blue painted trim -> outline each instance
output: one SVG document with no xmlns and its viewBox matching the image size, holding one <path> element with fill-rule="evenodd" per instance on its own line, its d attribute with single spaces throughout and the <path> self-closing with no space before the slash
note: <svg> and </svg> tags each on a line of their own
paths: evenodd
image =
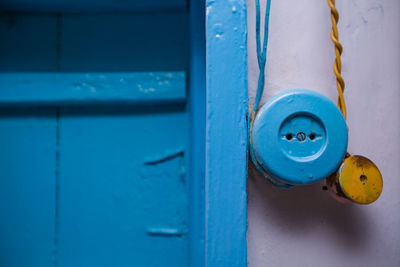
<svg viewBox="0 0 400 267">
<path fill-rule="evenodd" d="M 88 74 L 80 73 L 0 73 L 0 106 L 55 106 L 105 104 L 130 104 L 163 103 L 184 103 L 186 96 L 186 84 L 184 72 L 158 72 L 150 73 L 92 73 Z"/>
<path fill-rule="evenodd" d="M 189 83 L 190 87 L 189 98 L 191 113 L 191 170 L 190 201 L 191 205 L 190 216 L 190 258 L 191 266 L 196 267 L 205 267 L 205 216 L 204 212 L 205 206 L 205 193 L 204 189 L 205 181 L 205 146 L 206 124 L 206 95 L 205 50 L 206 46 L 205 35 L 205 0 L 191 1 L 189 13 L 190 17 L 190 62 Z"/>
<path fill-rule="evenodd" d="M 248 106 L 247 77 L 247 64 L 246 37 L 247 33 L 245 0 L 218 1 L 208 0 L 207 5 L 206 25 L 207 55 L 207 107 L 206 152 L 206 266 L 246 266 L 247 262 L 246 233 L 247 220 L 246 207 L 247 150 L 248 146 L 247 125 Z"/>
<path fill-rule="evenodd" d="M 100 12 L 113 12 L 150 11 L 185 11 L 186 7 L 186 0 L 154 0 L 150 1 L 146 0 L 118 1 L 114 0 L 2 0 L 0 4 L 0 10 L 30 12 L 63 12 L 74 13 L 83 12 L 87 13 Z"/>
</svg>

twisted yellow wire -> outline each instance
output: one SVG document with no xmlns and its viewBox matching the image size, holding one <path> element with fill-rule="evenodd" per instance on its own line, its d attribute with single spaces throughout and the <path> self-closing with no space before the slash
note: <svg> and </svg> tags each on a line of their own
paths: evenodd
<svg viewBox="0 0 400 267">
<path fill-rule="evenodd" d="M 338 106 L 344 117 L 346 120 L 346 107 L 344 98 L 343 94 L 345 85 L 343 78 L 341 75 L 341 56 L 343 49 L 342 45 L 339 41 L 339 36 L 338 31 L 337 24 L 339 20 L 339 14 L 335 6 L 335 0 L 328 0 L 328 4 L 331 10 L 332 29 L 330 35 L 331 39 L 335 46 L 335 50 L 336 58 L 334 64 L 334 73 L 336 77 L 336 82 L 338 94 Z"/>
</svg>

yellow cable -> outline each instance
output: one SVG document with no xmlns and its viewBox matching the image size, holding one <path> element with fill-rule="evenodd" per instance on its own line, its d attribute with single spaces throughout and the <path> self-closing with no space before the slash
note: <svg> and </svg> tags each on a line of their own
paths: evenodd
<svg viewBox="0 0 400 267">
<path fill-rule="evenodd" d="M 343 92 L 344 92 L 345 84 L 342 76 L 341 75 L 341 56 L 343 49 L 342 45 L 339 41 L 339 38 L 337 24 L 339 20 L 339 14 L 335 6 L 335 0 L 328 0 L 328 4 L 331 10 L 332 29 L 330 35 L 333 42 L 335 46 L 335 52 L 336 58 L 334 64 L 334 73 L 336 77 L 336 82 L 338 94 L 338 106 L 344 117 L 346 120 L 346 107 Z"/>
</svg>

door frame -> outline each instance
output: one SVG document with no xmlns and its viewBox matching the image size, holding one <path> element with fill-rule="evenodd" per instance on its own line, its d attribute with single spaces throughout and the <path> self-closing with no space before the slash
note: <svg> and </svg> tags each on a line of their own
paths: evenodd
<svg viewBox="0 0 400 267">
<path fill-rule="evenodd" d="M 206 88 L 205 53 L 206 42 L 205 29 L 205 0 L 191 0 L 189 7 L 189 19 L 190 47 L 188 81 L 188 102 L 190 110 L 191 135 L 190 140 L 190 172 L 191 176 L 189 190 L 189 200 L 191 204 L 191 208 L 189 212 L 190 223 L 191 229 L 189 235 L 189 261 L 193 267 L 205 267 L 205 213 L 205 159 L 206 119 Z"/>
<path fill-rule="evenodd" d="M 248 123 L 247 44 L 246 1 L 242 0 L 223 1 L 207 0 L 206 5 L 206 78 L 207 91 L 206 134 L 206 146 L 205 217 L 206 221 L 205 232 L 206 266 L 247 266 L 247 244 L 246 240 L 247 220 L 247 197 L 246 190 L 248 147 Z"/>
</svg>

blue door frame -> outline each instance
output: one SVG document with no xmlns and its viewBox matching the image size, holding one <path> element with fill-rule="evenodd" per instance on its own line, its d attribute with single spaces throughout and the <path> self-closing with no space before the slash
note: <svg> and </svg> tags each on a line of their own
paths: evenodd
<svg viewBox="0 0 400 267">
<path fill-rule="evenodd" d="M 190 30 L 190 61 L 189 84 L 190 88 L 189 97 L 189 102 L 191 113 L 191 172 L 192 180 L 190 199 L 192 206 L 190 213 L 190 224 L 192 227 L 190 242 L 190 254 L 191 264 L 196 267 L 205 266 L 205 216 L 204 212 L 205 206 L 205 136 L 206 114 L 206 83 L 205 60 L 205 1 L 199 0 L 197 1 L 190 1 L 190 5 L 189 12 L 190 16 L 189 20 Z"/>
<path fill-rule="evenodd" d="M 207 111 L 206 140 L 206 260 L 206 266 L 246 266 L 247 262 L 246 232 L 247 224 L 247 216 L 246 212 L 247 202 L 246 189 L 247 167 L 247 149 L 248 145 L 247 128 L 248 100 L 247 89 L 247 47 L 246 4 L 246 0 L 222 1 L 208 0 L 206 8 L 206 31 Z"/>
</svg>

